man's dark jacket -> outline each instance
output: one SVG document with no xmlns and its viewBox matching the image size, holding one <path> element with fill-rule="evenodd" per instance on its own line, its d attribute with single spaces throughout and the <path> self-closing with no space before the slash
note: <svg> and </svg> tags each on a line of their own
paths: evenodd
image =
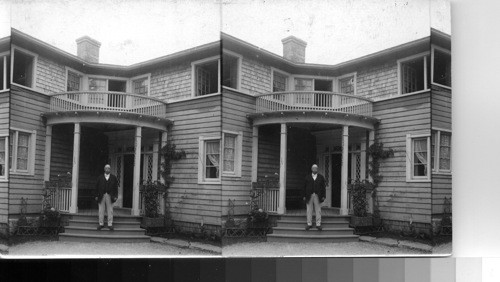
<svg viewBox="0 0 500 282">
<path fill-rule="evenodd" d="M 118 194 L 118 181 L 116 177 L 112 174 L 111 173 L 108 180 L 107 181 L 104 175 L 104 173 L 97 178 L 97 180 L 95 189 L 96 195 L 97 198 L 98 196 L 98 202 L 100 202 L 101 201 L 104 194 L 107 193 L 110 195 L 113 202 L 117 200 L 116 199 Z"/>
<path fill-rule="evenodd" d="M 323 202 L 323 198 L 325 198 L 326 192 L 326 184 L 325 179 L 322 175 L 318 173 L 316 179 L 317 180 L 314 180 L 311 173 L 305 177 L 304 192 L 304 197 L 306 198 L 306 202 L 308 202 L 309 201 L 312 194 L 315 193 L 317 194 L 320 202 Z"/>
</svg>

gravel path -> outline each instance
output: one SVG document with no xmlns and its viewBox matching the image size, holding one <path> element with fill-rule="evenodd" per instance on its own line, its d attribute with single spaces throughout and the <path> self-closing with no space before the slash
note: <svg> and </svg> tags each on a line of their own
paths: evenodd
<svg viewBox="0 0 500 282">
<path fill-rule="evenodd" d="M 193 249 L 181 248 L 164 244 L 154 243 L 85 243 L 70 242 L 50 241 L 42 242 L 31 242 L 15 245 L 9 247 L 9 253 L 8 257 L 17 256 L 91 256 L 95 257 L 126 256 L 211 256 L 215 256 L 211 253 Z"/>
<path fill-rule="evenodd" d="M 222 250 L 222 256 L 234 257 L 243 256 L 262 256 L 260 257 L 275 256 L 354 256 L 365 255 L 370 256 L 393 255 L 414 255 L 427 254 L 421 251 L 394 247 L 383 246 L 375 244 L 363 242 L 343 243 L 332 243 L 328 244 L 322 243 L 279 243 L 260 242 L 256 243 L 244 243 L 224 246 Z"/>
</svg>

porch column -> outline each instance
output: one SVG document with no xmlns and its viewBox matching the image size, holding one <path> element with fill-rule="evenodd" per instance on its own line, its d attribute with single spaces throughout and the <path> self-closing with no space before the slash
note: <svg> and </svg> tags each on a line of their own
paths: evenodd
<svg viewBox="0 0 500 282">
<path fill-rule="evenodd" d="M 287 151 L 287 124 L 281 124 L 280 152 L 280 165 L 279 180 L 279 184 L 280 192 L 279 197 L 278 214 L 285 214 L 286 210 L 285 204 L 286 200 L 286 185 Z"/>
<path fill-rule="evenodd" d="M 72 176 L 72 189 L 71 196 L 70 213 L 77 213 L 78 211 L 77 200 L 78 202 L 78 193 L 79 171 L 80 145 L 81 131 L 81 127 L 79 123 L 74 123 L 74 136 L 73 153 Z"/>
<path fill-rule="evenodd" d="M 139 199 L 140 178 L 140 174 L 141 152 L 142 127 L 136 127 L 135 134 L 135 143 L 134 162 L 133 185 L 133 190 L 132 211 L 132 215 L 137 216 L 140 214 L 139 205 L 140 197 Z"/>
<path fill-rule="evenodd" d="M 50 179 L 50 175 L 51 155 L 52 135 L 52 126 L 47 124 L 46 129 L 46 134 L 45 151 L 44 170 L 44 181 L 49 181 Z"/>
<path fill-rule="evenodd" d="M 258 147 L 259 135 L 258 137 L 259 130 L 258 126 L 253 126 L 252 145 L 252 168 L 251 181 L 253 182 L 257 182 L 258 172 Z"/>
<path fill-rule="evenodd" d="M 348 195 L 347 189 L 348 167 L 348 151 L 349 139 L 348 141 L 349 135 L 348 131 L 350 126 L 343 125 L 342 146 L 342 155 L 341 178 L 341 204 L 340 215 L 348 215 Z"/>
<path fill-rule="evenodd" d="M 164 184 L 165 183 L 165 179 L 162 176 L 163 169 L 161 165 L 162 164 L 165 162 L 165 159 L 162 153 L 160 156 L 160 182 Z M 162 148 L 167 145 L 167 140 L 168 136 L 166 131 L 164 133 L 163 131 L 161 137 L 160 152 Z"/>
</svg>

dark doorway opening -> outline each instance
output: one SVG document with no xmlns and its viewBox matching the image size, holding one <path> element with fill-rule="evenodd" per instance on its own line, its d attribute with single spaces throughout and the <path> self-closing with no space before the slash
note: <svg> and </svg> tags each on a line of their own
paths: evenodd
<svg viewBox="0 0 500 282">
<path fill-rule="evenodd" d="M 332 154 L 331 157 L 331 162 L 332 170 L 331 177 L 332 197 L 331 201 L 332 205 L 332 207 L 335 207 L 340 208 L 341 198 L 340 200 L 341 194 L 341 177 L 342 159 L 342 155 L 340 154 Z"/>
<path fill-rule="evenodd" d="M 315 96 L 315 100 L 314 102 L 315 106 L 320 107 L 331 107 L 332 103 L 332 96 L 328 94 L 322 93 L 316 93 Z M 314 82 L 314 91 L 324 91 L 331 92 L 332 90 L 332 81 L 330 80 L 320 80 L 316 79 Z"/>
<path fill-rule="evenodd" d="M 134 158 L 134 155 L 130 154 L 128 154 L 123 156 L 123 164 L 124 162 L 123 171 L 123 207 L 126 208 L 132 208 L 133 185 Z"/>
</svg>

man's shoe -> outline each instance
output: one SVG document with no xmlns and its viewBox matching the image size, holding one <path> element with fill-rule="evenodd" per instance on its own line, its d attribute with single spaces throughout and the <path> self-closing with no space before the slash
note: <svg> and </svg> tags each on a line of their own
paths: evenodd
<svg viewBox="0 0 500 282">
<path fill-rule="evenodd" d="M 311 229 L 313 227 L 310 225 L 306 225 L 305 229 L 306 231 Z"/>
<path fill-rule="evenodd" d="M 322 231 L 322 226 L 321 225 L 317 225 L 316 228 L 320 231 Z"/>
<path fill-rule="evenodd" d="M 99 225 L 97 228 L 98 232 L 99 231 L 104 227 L 103 225 Z"/>
<path fill-rule="evenodd" d="M 109 230 L 112 231 L 114 230 L 114 227 L 112 226 L 108 226 Z"/>
</svg>

